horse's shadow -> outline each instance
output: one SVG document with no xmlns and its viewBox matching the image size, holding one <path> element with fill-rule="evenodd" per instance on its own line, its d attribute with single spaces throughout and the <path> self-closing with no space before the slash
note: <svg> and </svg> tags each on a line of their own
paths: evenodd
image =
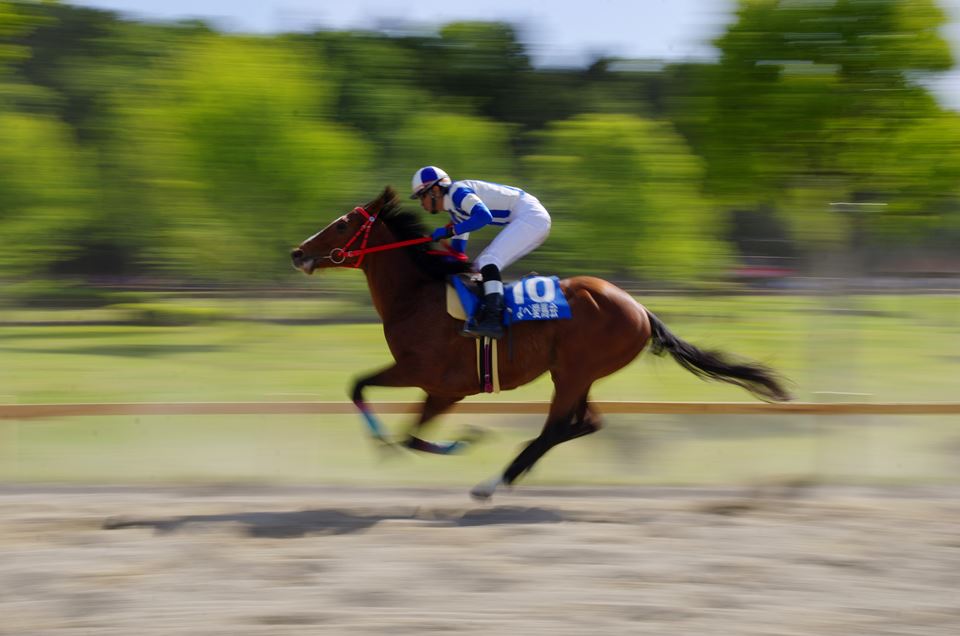
<svg viewBox="0 0 960 636">
<path fill-rule="evenodd" d="M 517 525 L 557 523 L 568 519 L 558 511 L 534 507 L 500 506 L 490 508 L 470 509 L 417 508 L 409 511 L 390 513 L 360 513 L 335 509 L 320 509 L 279 512 L 243 512 L 209 515 L 190 515 L 178 517 L 158 518 L 112 517 L 104 521 L 102 529 L 117 529 L 142 527 L 153 528 L 157 534 L 166 534 L 191 529 L 202 529 L 221 526 L 236 526 L 246 536 L 261 538 L 298 538 L 310 535 L 341 535 L 361 532 L 386 521 L 405 521 L 417 525 L 436 527 L 459 527 L 497 525 Z"/>
</svg>

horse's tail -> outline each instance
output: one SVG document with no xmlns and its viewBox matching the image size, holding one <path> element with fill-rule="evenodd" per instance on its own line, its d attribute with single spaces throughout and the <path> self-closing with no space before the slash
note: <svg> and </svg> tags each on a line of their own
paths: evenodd
<svg viewBox="0 0 960 636">
<path fill-rule="evenodd" d="M 771 401 L 789 401 L 791 397 L 778 378 L 773 370 L 759 363 L 747 361 L 732 361 L 722 352 L 702 350 L 676 336 L 650 311 L 646 310 L 651 326 L 652 351 L 656 356 L 667 352 L 682 366 L 701 378 L 726 382 L 742 387 L 761 399 Z"/>
</svg>

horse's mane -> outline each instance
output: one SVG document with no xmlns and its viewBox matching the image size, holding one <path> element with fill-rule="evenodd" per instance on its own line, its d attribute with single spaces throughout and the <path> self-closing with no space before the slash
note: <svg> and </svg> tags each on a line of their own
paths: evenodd
<svg viewBox="0 0 960 636">
<path fill-rule="evenodd" d="M 429 230 L 416 213 L 403 209 L 395 191 L 389 185 L 380 198 L 383 202 L 378 218 L 390 229 L 397 241 L 409 240 L 429 235 Z M 423 243 L 402 248 L 411 256 L 418 267 L 431 278 L 438 280 L 444 280 L 450 275 L 470 271 L 471 263 L 450 260 L 442 255 L 428 253 L 430 243 Z M 368 209 L 377 201 L 368 204 Z"/>
</svg>

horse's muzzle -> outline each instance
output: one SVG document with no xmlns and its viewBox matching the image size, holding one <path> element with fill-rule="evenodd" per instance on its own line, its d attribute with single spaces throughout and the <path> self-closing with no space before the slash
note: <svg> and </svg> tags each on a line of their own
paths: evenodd
<svg viewBox="0 0 960 636">
<path fill-rule="evenodd" d="M 315 260 L 306 258 L 303 252 L 299 247 L 291 251 L 291 258 L 293 266 L 297 269 L 302 271 L 307 274 L 311 274 L 315 268 Z"/>
</svg>

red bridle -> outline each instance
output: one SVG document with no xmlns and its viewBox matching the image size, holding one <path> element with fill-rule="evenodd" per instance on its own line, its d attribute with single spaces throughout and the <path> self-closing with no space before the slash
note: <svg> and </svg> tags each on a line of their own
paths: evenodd
<svg viewBox="0 0 960 636">
<path fill-rule="evenodd" d="M 361 207 L 357 207 L 353 210 L 364 215 L 365 221 L 349 241 L 341 248 L 334 248 L 328 257 L 333 264 L 346 267 L 359 268 L 366 254 L 424 243 L 432 241 L 431 237 L 424 237 L 386 244 L 369 248 L 366 247 L 373 224 L 378 217 L 371 214 Z M 362 235 L 363 236 L 359 249 L 348 251 L 348 248 Z M 343 265 L 346 259 L 359 256 L 358 260 L 352 264 Z"/>
</svg>

